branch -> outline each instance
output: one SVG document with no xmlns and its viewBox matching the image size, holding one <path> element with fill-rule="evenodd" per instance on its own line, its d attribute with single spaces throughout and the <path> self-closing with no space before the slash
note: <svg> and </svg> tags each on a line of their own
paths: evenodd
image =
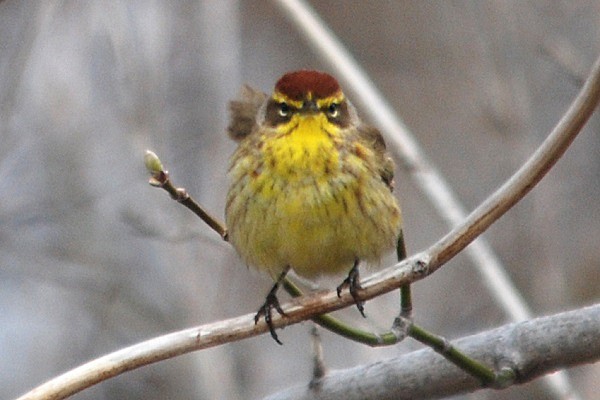
<svg viewBox="0 0 600 400">
<path fill-rule="evenodd" d="M 517 379 L 512 383 L 521 384 L 556 370 L 600 360 L 600 303 L 589 307 L 523 322 L 506 325 L 499 328 L 456 340 L 453 344 L 465 351 L 471 357 L 483 361 L 489 365 L 496 365 L 498 369 L 509 368 L 517 371 Z M 267 400 L 298 400 L 320 398 L 331 400 L 341 399 L 348 400 L 369 398 L 374 400 L 383 399 L 420 399 L 450 396 L 480 389 L 481 383 L 446 361 L 429 348 L 392 359 L 329 373 L 310 388 L 306 385 L 292 388 L 269 396 Z"/>
<path fill-rule="evenodd" d="M 174 186 L 169 178 L 169 173 L 164 168 L 161 161 L 154 152 L 147 150 L 144 157 L 144 161 L 147 169 L 151 174 L 149 184 L 163 189 L 169 193 L 172 199 L 180 203 L 192 211 L 220 236 L 223 240 L 228 241 L 228 236 L 227 229 L 218 220 L 208 213 L 193 199 L 192 199 L 184 188 L 179 188 Z"/>
</svg>

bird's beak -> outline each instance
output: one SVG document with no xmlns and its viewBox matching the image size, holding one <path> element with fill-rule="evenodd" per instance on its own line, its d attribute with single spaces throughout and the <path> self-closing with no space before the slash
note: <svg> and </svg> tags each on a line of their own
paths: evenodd
<svg viewBox="0 0 600 400">
<path fill-rule="evenodd" d="M 315 101 L 311 100 L 305 100 L 303 103 L 302 107 L 301 112 L 305 113 L 314 114 L 320 111 Z"/>
</svg>

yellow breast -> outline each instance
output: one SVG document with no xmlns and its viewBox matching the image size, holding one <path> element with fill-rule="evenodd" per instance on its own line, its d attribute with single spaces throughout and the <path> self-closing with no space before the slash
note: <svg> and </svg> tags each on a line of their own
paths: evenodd
<svg viewBox="0 0 600 400">
<path fill-rule="evenodd" d="M 333 274 L 349 271 L 355 259 L 378 260 L 383 252 L 393 247 L 401 225 L 400 210 L 394 197 L 377 172 L 373 152 L 352 136 L 329 123 L 322 114 L 296 117 L 285 129 L 266 130 L 246 143 L 242 143 L 232 158 L 230 172 L 232 183 L 227 201 L 226 214 L 230 240 L 247 264 L 266 270 L 276 275 L 289 265 L 300 275 L 310 277 L 324 274 Z"/>
</svg>

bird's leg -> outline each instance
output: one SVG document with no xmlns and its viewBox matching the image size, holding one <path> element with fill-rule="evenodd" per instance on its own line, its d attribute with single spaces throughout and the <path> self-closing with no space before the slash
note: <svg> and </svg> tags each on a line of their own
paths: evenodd
<svg viewBox="0 0 600 400">
<path fill-rule="evenodd" d="M 401 301 L 401 311 L 400 316 L 405 317 L 403 318 L 411 319 L 412 315 L 412 303 L 411 288 L 410 284 L 406 284 L 400 287 Z M 407 257 L 407 252 L 405 243 L 404 238 L 403 232 L 401 229 L 397 242 L 397 257 L 398 261 L 404 261 Z"/>
<path fill-rule="evenodd" d="M 256 325 L 263 315 L 272 337 L 278 344 L 282 345 L 283 343 L 279 340 L 272 322 L 272 312 L 273 308 L 282 316 L 286 315 L 281 307 L 278 299 L 276 293 L 279 287 L 284 279 L 290 268 L 288 265 L 282 272 L 267 295 L 264 303 L 257 312 L 254 318 Z"/>
<path fill-rule="evenodd" d="M 337 293 L 338 297 L 341 297 L 341 291 L 346 287 L 348 287 L 351 295 L 352 296 L 357 307 L 362 316 L 366 318 L 364 311 L 364 302 L 358 298 L 358 292 L 361 288 L 360 281 L 359 270 L 358 269 L 359 261 L 360 260 L 356 259 L 352 268 L 349 273 L 347 277 L 337 288 Z"/>
</svg>

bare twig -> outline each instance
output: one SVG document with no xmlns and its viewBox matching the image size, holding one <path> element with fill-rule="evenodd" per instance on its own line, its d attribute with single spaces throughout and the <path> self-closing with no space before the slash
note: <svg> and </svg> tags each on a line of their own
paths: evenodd
<svg viewBox="0 0 600 400">
<path fill-rule="evenodd" d="M 315 324 L 311 330 L 311 335 L 313 358 L 313 371 L 312 378 L 309 385 L 314 388 L 317 388 L 321 379 L 326 375 L 327 370 L 325 366 L 324 358 L 320 334 L 317 326 Z"/>
<path fill-rule="evenodd" d="M 447 261 L 464 248 L 529 191 L 557 161 L 591 115 L 600 98 L 600 58 L 598 58 L 586 83 L 569 109 L 552 132 L 536 152 L 513 177 L 469 216 L 466 221 L 428 249 L 374 275 L 362 282 L 364 288 L 360 293 L 361 300 L 367 300 L 423 278 L 438 269 Z M 129 370 L 185 353 L 230 342 L 264 333 L 269 329 L 264 322 L 254 323 L 253 314 L 205 325 L 153 339 L 116 352 L 92 361 L 51 380 L 18 399 L 63 399 L 88 387 Z M 296 299 L 283 306 L 286 318 L 275 317 L 272 324 L 276 327 L 282 327 L 354 304 L 354 299 L 347 292 L 339 298 L 334 290 L 325 293 Z M 588 343 L 581 342 L 584 348 Z"/>
<path fill-rule="evenodd" d="M 146 167 L 152 176 L 149 181 L 150 185 L 162 188 L 170 194 L 173 199 L 182 204 L 193 212 L 226 241 L 228 240 L 227 230 L 224 225 L 202 208 L 197 202 L 192 199 L 184 188 L 174 186 L 169 178 L 169 174 L 164 168 L 160 160 L 154 152 L 147 150 L 144 159 Z"/>
</svg>

